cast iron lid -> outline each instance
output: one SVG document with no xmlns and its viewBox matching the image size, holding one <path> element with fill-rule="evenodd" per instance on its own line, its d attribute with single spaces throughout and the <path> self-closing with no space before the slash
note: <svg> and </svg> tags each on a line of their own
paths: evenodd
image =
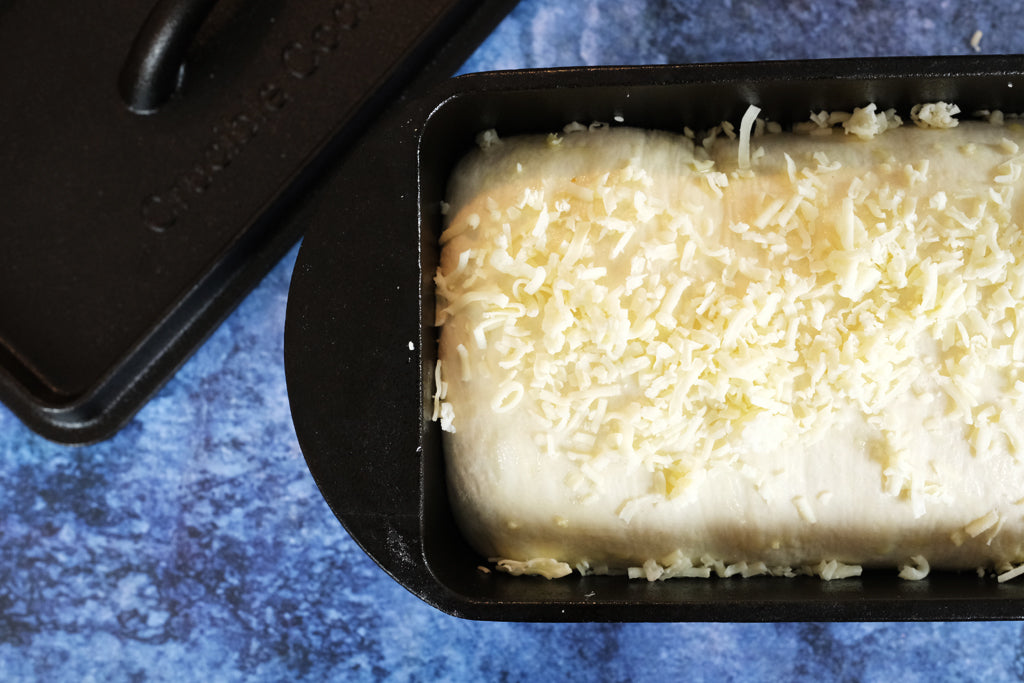
<svg viewBox="0 0 1024 683">
<path fill-rule="evenodd" d="M 569 121 L 625 121 L 626 125 L 681 131 L 681 126 L 710 127 L 723 120 L 738 121 L 751 102 L 784 124 L 807 119 L 809 111 L 847 110 L 873 101 L 907 114 L 914 103 L 943 100 L 958 103 L 966 114 L 981 109 L 1024 110 L 1024 62 L 1017 57 L 913 58 L 566 69 L 477 74 L 450 80 L 367 132 L 347 160 L 333 170 L 322 198 L 302 244 L 290 287 L 285 334 L 285 365 L 292 416 L 306 462 L 329 506 L 356 542 L 395 580 L 426 602 L 450 614 L 475 619 L 555 621 L 750 621 L 1009 619 L 1024 616 L 1024 583 L 965 573 L 934 572 L 923 581 L 902 581 L 893 569 L 828 583 L 811 577 L 646 581 L 604 576 L 568 577 L 554 581 L 478 569 L 489 564 L 462 539 L 448 504 L 440 429 L 430 418 L 437 347 L 433 294 L 441 220 L 440 205 L 451 169 L 483 129 L 496 128 L 500 136 L 557 131 Z"/>
<path fill-rule="evenodd" d="M 93 3 L 5 2 L 0 10 L 0 123 L 4 132 L 0 185 L 3 226 L 0 237 L 0 399 L 30 426 L 51 439 L 71 443 L 104 439 L 124 424 L 301 234 L 303 220 L 293 211 L 322 171 L 387 104 L 412 88 L 447 77 L 512 6 L 511 0 L 318 0 L 291 4 L 276 0 L 161 0 L 155 3 Z"/>
</svg>

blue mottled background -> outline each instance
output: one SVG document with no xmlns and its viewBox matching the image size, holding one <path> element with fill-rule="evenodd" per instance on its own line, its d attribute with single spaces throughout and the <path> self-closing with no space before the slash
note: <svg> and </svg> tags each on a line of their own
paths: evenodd
<svg viewBox="0 0 1024 683">
<path fill-rule="evenodd" d="M 1016 680 L 1024 675 L 1024 632 L 1018 623 L 567 625 L 479 623 L 453 619 L 421 603 L 380 571 L 350 540 L 323 502 L 306 469 L 290 421 L 282 362 L 283 324 L 294 249 L 198 352 L 118 436 L 102 444 L 79 448 L 60 447 L 35 436 L 3 408 L 0 419 L 0 680 L 138 681 L 143 680 L 636 680 L 684 677 L 688 680 L 790 679 L 849 680 Z M 791 2 L 697 2 L 690 0 L 524 0 L 466 63 L 463 71 L 557 65 L 646 63 L 970 53 L 973 32 L 982 30 L 982 53 L 1016 53 L 1024 39 L 1024 15 L 1013 2 L 922 1 L 907 3 L 799 0 Z"/>
</svg>

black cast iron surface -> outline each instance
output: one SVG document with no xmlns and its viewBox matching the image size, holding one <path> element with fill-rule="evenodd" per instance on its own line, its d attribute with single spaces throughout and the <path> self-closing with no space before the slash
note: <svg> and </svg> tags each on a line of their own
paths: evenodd
<svg viewBox="0 0 1024 683">
<path fill-rule="evenodd" d="M 117 84 L 151 3 L 87 3 L 7 2 L 0 6 L 0 124 L 4 131 L 0 186 L 3 226 L 0 235 L 0 398 L 32 428 L 58 442 L 88 442 L 108 437 L 131 416 L 298 238 L 304 225 L 290 213 L 324 169 L 403 89 L 448 77 L 513 4 L 509 1 L 316 0 L 304 2 L 222 0 L 214 7 L 185 52 L 181 87 L 151 115 L 132 113 Z"/>
<path fill-rule="evenodd" d="M 1024 585 L 964 574 L 935 573 L 921 582 L 901 581 L 892 571 L 832 582 L 809 578 L 647 582 L 614 577 L 572 577 L 556 581 L 479 571 L 484 562 L 461 538 L 448 506 L 439 426 L 429 420 L 436 341 L 432 276 L 437 264 L 441 201 L 452 165 L 472 146 L 477 132 L 494 127 L 501 134 L 559 131 L 568 121 L 610 121 L 620 115 L 628 125 L 676 130 L 713 126 L 724 119 L 736 122 L 750 103 L 762 107 L 764 115 L 784 123 L 806 119 L 810 111 L 851 109 L 872 102 L 907 113 L 913 104 L 924 101 L 956 101 L 965 112 L 983 109 L 1024 110 L 1024 65 L 1019 57 L 881 59 L 552 70 L 474 75 L 448 82 L 369 131 L 349 159 L 332 173 L 301 248 L 290 289 L 285 339 L 285 362 L 293 417 L 302 451 L 324 497 L 357 543 L 402 585 L 427 602 L 453 615 L 488 620 L 751 621 L 1016 619 L 1024 616 Z"/>
</svg>

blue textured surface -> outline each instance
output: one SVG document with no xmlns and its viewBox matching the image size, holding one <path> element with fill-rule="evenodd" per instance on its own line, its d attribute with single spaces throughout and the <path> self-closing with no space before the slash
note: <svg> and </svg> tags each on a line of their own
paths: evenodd
<svg viewBox="0 0 1024 683">
<path fill-rule="evenodd" d="M 381 572 L 349 539 L 317 492 L 299 451 L 289 416 L 282 361 L 284 314 L 294 249 L 188 363 L 121 433 L 108 442 L 81 448 L 60 447 L 37 437 L 0 408 L 0 473 L 6 489 L 0 500 L 0 680 L 512 680 L 539 679 L 627 681 L 684 676 L 689 680 L 789 679 L 856 680 L 1009 680 L 1024 676 L 1024 633 L 1018 623 L 904 624 L 591 624 L 575 625 L 474 623 L 448 617 L 418 601 Z M 470 60 L 464 70 L 586 64 L 688 62 L 815 57 L 970 53 L 970 35 L 981 29 L 983 53 L 1013 53 L 1024 31 L 1024 15 L 1009 1 L 969 2 L 854 3 L 850 0 L 747 3 L 598 0 L 524 0 Z"/>
</svg>

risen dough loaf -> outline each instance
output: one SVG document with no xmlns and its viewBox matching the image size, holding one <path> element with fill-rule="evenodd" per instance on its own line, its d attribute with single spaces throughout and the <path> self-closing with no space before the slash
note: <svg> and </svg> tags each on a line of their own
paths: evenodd
<svg viewBox="0 0 1024 683">
<path fill-rule="evenodd" d="M 707 149 L 685 136 L 619 127 L 501 140 L 491 135 L 458 166 L 451 183 L 437 287 L 440 360 L 437 407 L 444 426 L 449 485 L 456 515 L 471 545 L 512 573 L 626 572 L 647 577 L 813 573 L 831 579 L 859 573 L 861 567 L 896 567 L 905 578 L 921 578 L 930 568 L 994 570 L 1011 579 L 1024 554 L 1024 253 L 1019 126 L 978 122 L 940 131 L 897 122 L 870 107 L 848 116 L 820 116 L 811 133 L 718 137 Z"/>
</svg>

